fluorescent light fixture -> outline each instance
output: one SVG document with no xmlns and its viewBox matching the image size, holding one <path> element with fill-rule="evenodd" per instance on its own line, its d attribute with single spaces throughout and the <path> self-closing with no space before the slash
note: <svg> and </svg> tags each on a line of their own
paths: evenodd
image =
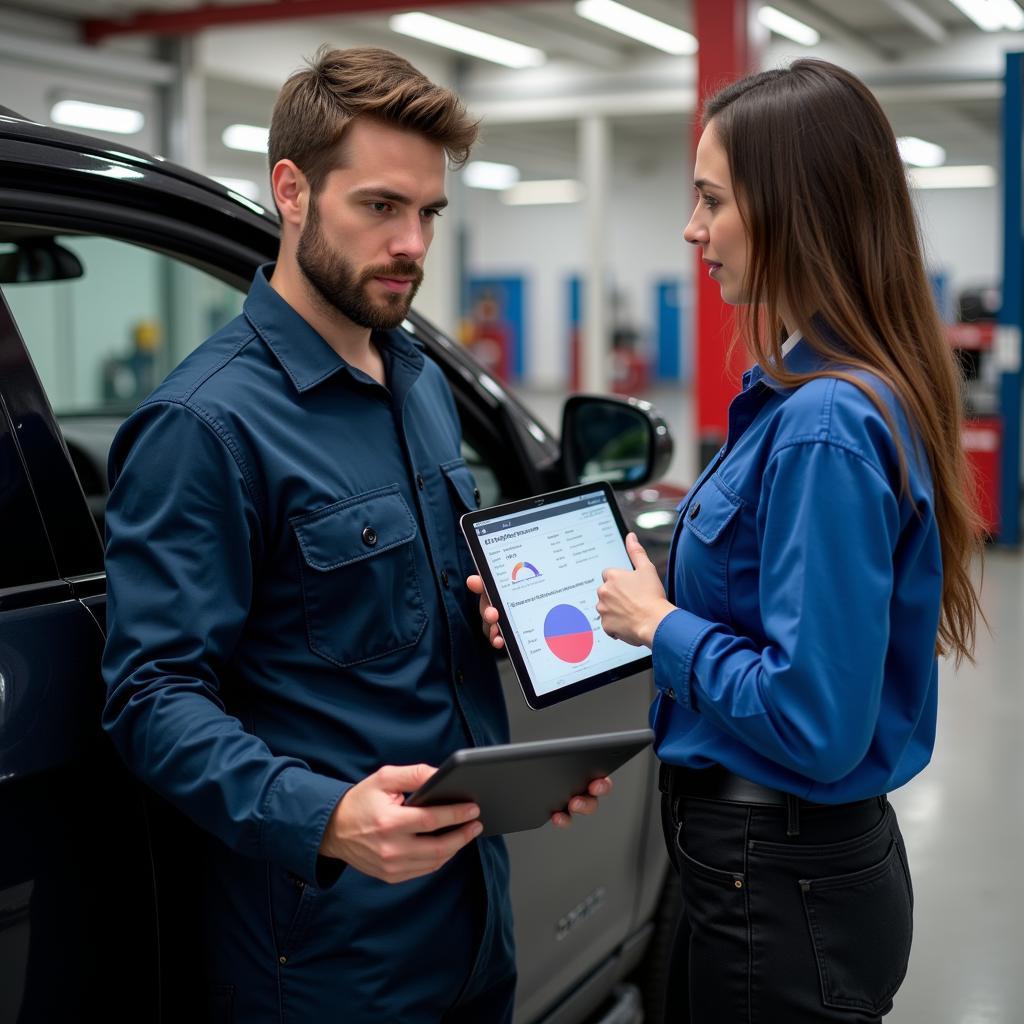
<svg viewBox="0 0 1024 1024">
<path fill-rule="evenodd" d="M 1024 28 L 1024 10 L 1013 0 L 949 0 L 953 5 L 984 31 L 1017 30 Z"/>
<path fill-rule="evenodd" d="M 578 181 L 570 179 L 521 181 L 502 192 L 501 201 L 508 205 L 545 205 L 575 203 L 583 199 L 584 189 Z"/>
<path fill-rule="evenodd" d="M 253 125 L 239 124 L 234 124 L 226 127 L 221 136 L 223 144 L 228 148 L 250 152 L 266 153 L 268 148 L 269 129 Z"/>
<path fill-rule="evenodd" d="M 815 46 L 820 40 L 820 35 L 815 29 L 769 5 L 762 5 L 758 11 L 758 19 L 760 23 L 776 34 L 787 38 L 804 46 Z"/>
<path fill-rule="evenodd" d="M 213 179 L 223 185 L 229 190 L 238 194 L 249 200 L 256 201 L 259 197 L 259 187 L 257 183 L 251 180 L 220 176 L 213 176 Z"/>
<path fill-rule="evenodd" d="M 997 175 L 994 167 L 987 165 L 955 165 L 951 166 L 912 168 L 908 172 L 911 187 L 918 189 L 943 189 L 986 188 L 995 186 L 997 182 Z"/>
<path fill-rule="evenodd" d="M 678 28 L 639 12 L 612 0 L 580 0 L 575 5 L 575 12 L 585 19 L 673 55 L 694 55 L 699 48 L 696 37 Z"/>
<path fill-rule="evenodd" d="M 545 63 L 546 55 L 543 51 L 421 12 L 411 12 L 392 16 L 387 23 L 393 31 L 482 59 L 514 68 L 536 67 Z"/>
<path fill-rule="evenodd" d="M 897 145 L 900 156 L 903 162 L 918 167 L 938 167 L 945 163 L 946 153 L 941 146 L 916 137 L 902 137 L 897 139 Z"/>
<path fill-rule="evenodd" d="M 145 123 L 145 115 L 139 110 L 75 100 L 63 100 L 54 104 L 49 117 L 55 123 L 97 131 L 119 134 L 134 134 L 140 131 Z"/>
<path fill-rule="evenodd" d="M 469 187 L 483 189 L 504 190 L 516 184 L 520 179 L 520 172 L 518 168 L 512 165 L 485 161 L 473 161 L 465 166 L 463 173 L 463 181 Z"/>
</svg>

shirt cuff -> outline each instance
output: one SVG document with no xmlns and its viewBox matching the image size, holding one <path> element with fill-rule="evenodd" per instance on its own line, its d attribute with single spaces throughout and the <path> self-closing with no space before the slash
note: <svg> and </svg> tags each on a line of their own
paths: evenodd
<svg viewBox="0 0 1024 1024">
<path fill-rule="evenodd" d="M 306 768 L 290 767 L 283 770 L 273 784 L 262 809 L 263 825 L 260 836 L 260 855 L 278 864 L 318 889 L 327 889 L 336 882 L 345 866 L 343 862 L 319 855 L 319 848 L 329 820 L 336 806 L 352 784 L 318 774 Z"/>
<path fill-rule="evenodd" d="M 676 609 L 664 618 L 656 629 L 652 643 L 654 679 L 656 687 L 669 699 L 693 712 L 698 710 L 692 684 L 692 671 L 695 653 L 704 638 L 716 625 L 683 609 Z"/>
</svg>

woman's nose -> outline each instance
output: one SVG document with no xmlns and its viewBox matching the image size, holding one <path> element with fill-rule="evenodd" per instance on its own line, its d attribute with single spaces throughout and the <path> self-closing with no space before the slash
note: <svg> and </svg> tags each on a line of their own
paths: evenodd
<svg viewBox="0 0 1024 1024">
<path fill-rule="evenodd" d="M 684 229 L 684 239 L 688 242 L 695 245 L 701 244 L 707 240 L 707 231 L 705 227 L 697 222 L 696 212 L 691 218 Z"/>
</svg>

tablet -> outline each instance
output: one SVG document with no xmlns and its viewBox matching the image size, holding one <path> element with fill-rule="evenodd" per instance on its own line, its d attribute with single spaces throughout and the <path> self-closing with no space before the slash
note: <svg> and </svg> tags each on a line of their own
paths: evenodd
<svg viewBox="0 0 1024 1024">
<path fill-rule="evenodd" d="M 651 667 L 651 650 L 613 639 L 603 631 L 595 606 L 603 570 L 611 567 L 633 569 L 623 541 L 627 531 L 609 483 L 594 482 L 462 515 L 461 525 L 490 602 L 499 611 L 499 626 L 510 659 L 529 706 L 539 710 Z"/>
<path fill-rule="evenodd" d="M 608 775 L 652 742 L 654 734 L 649 728 L 621 732 L 457 750 L 447 758 L 432 777 L 406 799 L 406 803 L 415 806 L 429 806 L 473 801 L 480 806 L 483 835 L 502 834 L 541 827 L 555 811 L 564 811 L 571 797 L 584 792 L 591 781 Z"/>
</svg>

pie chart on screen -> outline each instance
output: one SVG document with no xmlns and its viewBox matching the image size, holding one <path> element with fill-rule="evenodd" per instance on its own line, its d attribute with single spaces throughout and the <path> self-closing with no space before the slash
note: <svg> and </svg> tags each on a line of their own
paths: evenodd
<svg viewBox="0 0 1024 1024">
<path fill-rule="evenodd" d="M 543 628 L 545 641 L 553 654 L 560 660 L 574 664 L 584 661 L 591 653 L 594 643 L 593 629 L 585 614 L 577 607 L 566 604 L 559 604 L 550 609 L 545 618 Z"/>
</svg>

